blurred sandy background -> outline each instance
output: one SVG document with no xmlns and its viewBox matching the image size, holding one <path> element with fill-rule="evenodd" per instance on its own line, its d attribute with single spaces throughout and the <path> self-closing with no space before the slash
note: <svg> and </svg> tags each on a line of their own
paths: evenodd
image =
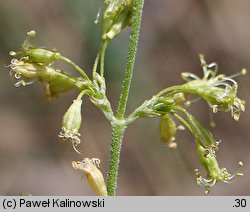
<svg viewBox="0 0 250 212">
<path fill-rule="evenodd" d="M 71 160 L 80 160 L 84 157 L 97 157 L 101 159 L 101 168 L 105 176 L 107 169 L 108 153 L 110 142 L 110 127 L 100 111 L 85 98 L 83 112 L 82 143 L 79 147 L 83 156 L 75 154 L 70 144 L 59 144 L 57 136 L 60 128 L 62 116 L 77 94 L 73 91 L 63 95 L 51 103 L 44 100 L 42 87 L 38 84 L 17 89 L 13 85 L 8 72 L 4 66 L 10 63 L 9 51 L 17 49 L 23 41 L 26 32 L 32 29 L 36 30 L 38 35 L 34 41 L 37 45 L 49 48 L 56 47 L 61 53 L 70 58 L 86 70 L 91 69 L 99 44 L 99 28 L 94 23 L 99 5 L 98 0 L 7 0 L 0 0 L 0 62 L 1 66 L 0 79 L 0 195 L 18 195 L 22 192 L 28 192 L 34 195 L 94 195 L 79 172 L 74 171 L 71 167 Z M 250 0 L 178 0 L 148 0 L 145 4 L 137 61 L 129 103 L 128 112 L 158 91 L 168 86 L 183 82 L 180 77 L 181 72 L 190 71 L 202 75 L 198 57 L 198 53 L 204 53 L 208 62 L 216 61 L 219 65 L 219 70 L 229 75 L 239 71 L 242 67 L 250 68 Z M 122 151 L 117 194 L 122 195 L 204 195 L 204 190 L 196 185 L 193 170 L 198 167 L 205 174 L 199 162 L 192 136 L 186 131 L 177 133 L 178 150 L 171 150 L 161 144 L 158 129 L 159 119 L 141 119 L 130 126 L 127 131 Z M 242 169 L 246 176 L 233 184 L 218 183 L 212 190 L 211 195 L 250 195 L 249 112 L 248 108 L 249 98 L 249 75 L 236 79 L 239 83 L 239 96 L 246 100 L 247 109 L 237 124 L 228 114 L 218 113 L 215 117 L 217 128 L 212 130 L 217 138 L 222 140 L 218 156 L 221 166 L 232 172 L 239 171 L 238 161 L 243 161 L 245 165 Z M 106 74 L 107 78 L 108 95 L 112 103 L 116 107 L 120 90 L 127 49 L 129 30 L 125 30 L 120 37 L 111 42 L 107 52 Z M 204 102 L 197 102 L 190 109 L 203 124 L 207 126 L 209 122 L 208 107 Z M 70 73 L 71 69 L 63 65 Z"/>
</svg>

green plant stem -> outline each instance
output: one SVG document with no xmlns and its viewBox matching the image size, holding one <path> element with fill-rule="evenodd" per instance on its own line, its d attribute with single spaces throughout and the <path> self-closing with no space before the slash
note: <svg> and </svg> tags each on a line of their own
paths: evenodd
<svg viewBox="0 0 250 212">
<path fill-rule="evenodd" d="M 130 87 L 132 79 L 134 67 L 134 64 L 136 56 L 138 42 L 140 27 L 141 18 L 144 1 L 145 0 L 137 0 L 135 4 L 135 8 L 133 16 L 131 34 L 129 48 L 128 54 L 126 67 L 125 70 L 124 79 L 121 92 L 120 99 L 117 112 L 117 118 L 121 120 L 124 116 L 126 108 L 128 96 L 129 95 Z"/>
<path fill-rule="evenodd" d="M 93 68 L 93 79 L 95 79 L 95 74 L 97 71 L 98 65 L 100 60 L 100 75 L 103 76 L 104 74 L 104 62 L 106 50 L 108 45 L 108 41 L 106 40 L 105 40 L 103 41 L 102 42 L 97 55 L 95 61 Z"/>
<path fill-rule="evenodd" d="M 101 50 L 100 65 L 100 75 L 103 76 L 104 76 L 104 63 L 106 48 L 107 50 L 108 41 L 104 40 L 106 41 L 103 41 L 102 47 Z"/>
<path fill-rule="evenodd" d="M 175 85 L 177 86 L 173 86 L 166 88 L 155 95 L 155 97 L 159 97 L 166 93 L 167 93 L 174 90 L 181 90 L 182 88 L 182 86 L 180 85 Z"/>
<path fill-rule="evenodd" d="M 116 117 L 117 121 L 112 124 L 112 135 L 109 162 L 107 181 L 107 190 L 109 196 L 114 196 L 116 193 L 116 189 L 118 172 L 121 148 L 124 132 L 127 126 L 123 122 L 126 109 L 127 101 L 128 97 L 133 74 L 135 58 L 136 58 L 137 47 L 139 35 L 140 28 L 141 18 L 144 2 L 144 0 L 136 0 L 135 3 L 135 9 L 134 11 L 132 25 L 130 41 L 128 54 L 123 83 Z"/>
<path fill-rule="evenodd" d="M 115 124 L 112 127 L 112 140 L 110 150 L 110 154 L 108 172 L 107 179 L 107 191 L 109 196 L 114 196 L 116 193 L 117 181 L 119 164 L 121 148 L 124 134 L 125 128 L 123 125 Z"/>
<path fill-rule="evenodd" d="M 93 74 L 92 72 L 93 78 L 94 80 L 95 78 L 95 74 L 97 70 L 98 65 L 100 57 L 100 52 L 99 50 L 95 60 L 93 68 Z"/>
<path fill-rule="evenodd" d="M 82 76 L 82 77 L 88 81 L 90 81 L 90 80 L 85 72 L 77 65 L 69 59 L 63 56 L 60 56 L 60 59 L 64 61 L 70 65 L 78 71 Z"/>
</svg>

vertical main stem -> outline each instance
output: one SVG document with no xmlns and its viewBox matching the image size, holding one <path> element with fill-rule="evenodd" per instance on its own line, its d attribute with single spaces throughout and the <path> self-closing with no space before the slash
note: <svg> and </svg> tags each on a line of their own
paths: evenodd
<svg viewBox="0 0 250 212">
<path fill-rule="evenodd" d="M 126 109 L 127 101 L 130 89 L 133 73 L 134 68 L 134 64 L 136 56 L 138 41 L 140 28 L 141 18 L 144 2 L 144 0 L 136 0 L 133 15 L 131 34 L 128 54 L 123 83 L 117 113 L 116 120 L 117 118 L 117 123 L 112 123 L 112 138 L 110 151 L 109 162 L 107 181 L 107 190 L 109 196 L 115 196 L 116 192 L 117 179 L 119 166 L 120 156 L 123 137 L 126 127 L 122 122 Z M 121 120 L 121 123 L 118 121 Z"/>
<path fill-rule="evenodd" d="M 112 140 L 110 150 L 110 156 L 109 163 L 107 187 L 107 192 L 109 196 L 114 196 L 116 193 L 116 188 L 118 172 L 120 156 L 122 142 L 125 129 L 125 127 L 117 124 L 114 124 L 112 127 Z"/>
<path fill-rule="evenodd" d="M 142 11 L 144 3 L 144 0 L 136 0 L 135 3 L 135 8 L 133 16 L 131 32 L 129 48 L 124 76 L 124 77 L 120 99 L 117 112 L 117 118 L 121 120 L 124 116 L 126 108 L 131 83 L 133 74 L 134 66 L 134 64 L 136 56 L 138 42 L 140 27 Z"/>
</svg>

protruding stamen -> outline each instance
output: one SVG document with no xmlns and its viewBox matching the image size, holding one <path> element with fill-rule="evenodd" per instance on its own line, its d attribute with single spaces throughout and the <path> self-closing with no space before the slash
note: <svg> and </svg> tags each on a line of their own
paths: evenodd
<svg viewBox="0 0 250 212">
<path fill-rule="evenodd" d="M 228 78 L 234 78 L 239 76 L 243 76 L 247 74 L 247 69 L 245 68 L 243 68 L 240 72 L 232 75 L 228 76 Z"/>
<path fill-rule="evenodd" d="M 36 32 L 33 30 L 32 30 L 28 32 L 27 31 L 27 35 L 30 37 L 35 37 L 36 36 Z"/>
<path fill-rule="evenodd" d="M 218 111 L 218 106 L 217 105 L 213 105 L 212 108 L 213 113 L 217 113 Z"/>
<path fill-rule="evenodd" d="M 96 18 L 94 22 L 95 24 L 99 24 L 101 22 L 99 22 L 101 10 L 101 6 L 98 10 L 98 12 Z"/>
<path fill-rule="evenodd" d="M 183 72 L 182 74 L 181 72 L 182 79 L 186 80 L 184 81 L 198 80 L 200 79 L 198 76 L 192 73 L 187 72 Z"/>
<path fill-rule="evenodd" d="M 241 161 L 239 161 L 238 165 L 242 167 L 243 166 L 244 166 L 243 162 Z"/>
<path fill-rule="evenodd" d="M 16 56 L 17 53 L 13 51 L 10 51 L 9 54 L 11 56 Z"/>
</svg>

